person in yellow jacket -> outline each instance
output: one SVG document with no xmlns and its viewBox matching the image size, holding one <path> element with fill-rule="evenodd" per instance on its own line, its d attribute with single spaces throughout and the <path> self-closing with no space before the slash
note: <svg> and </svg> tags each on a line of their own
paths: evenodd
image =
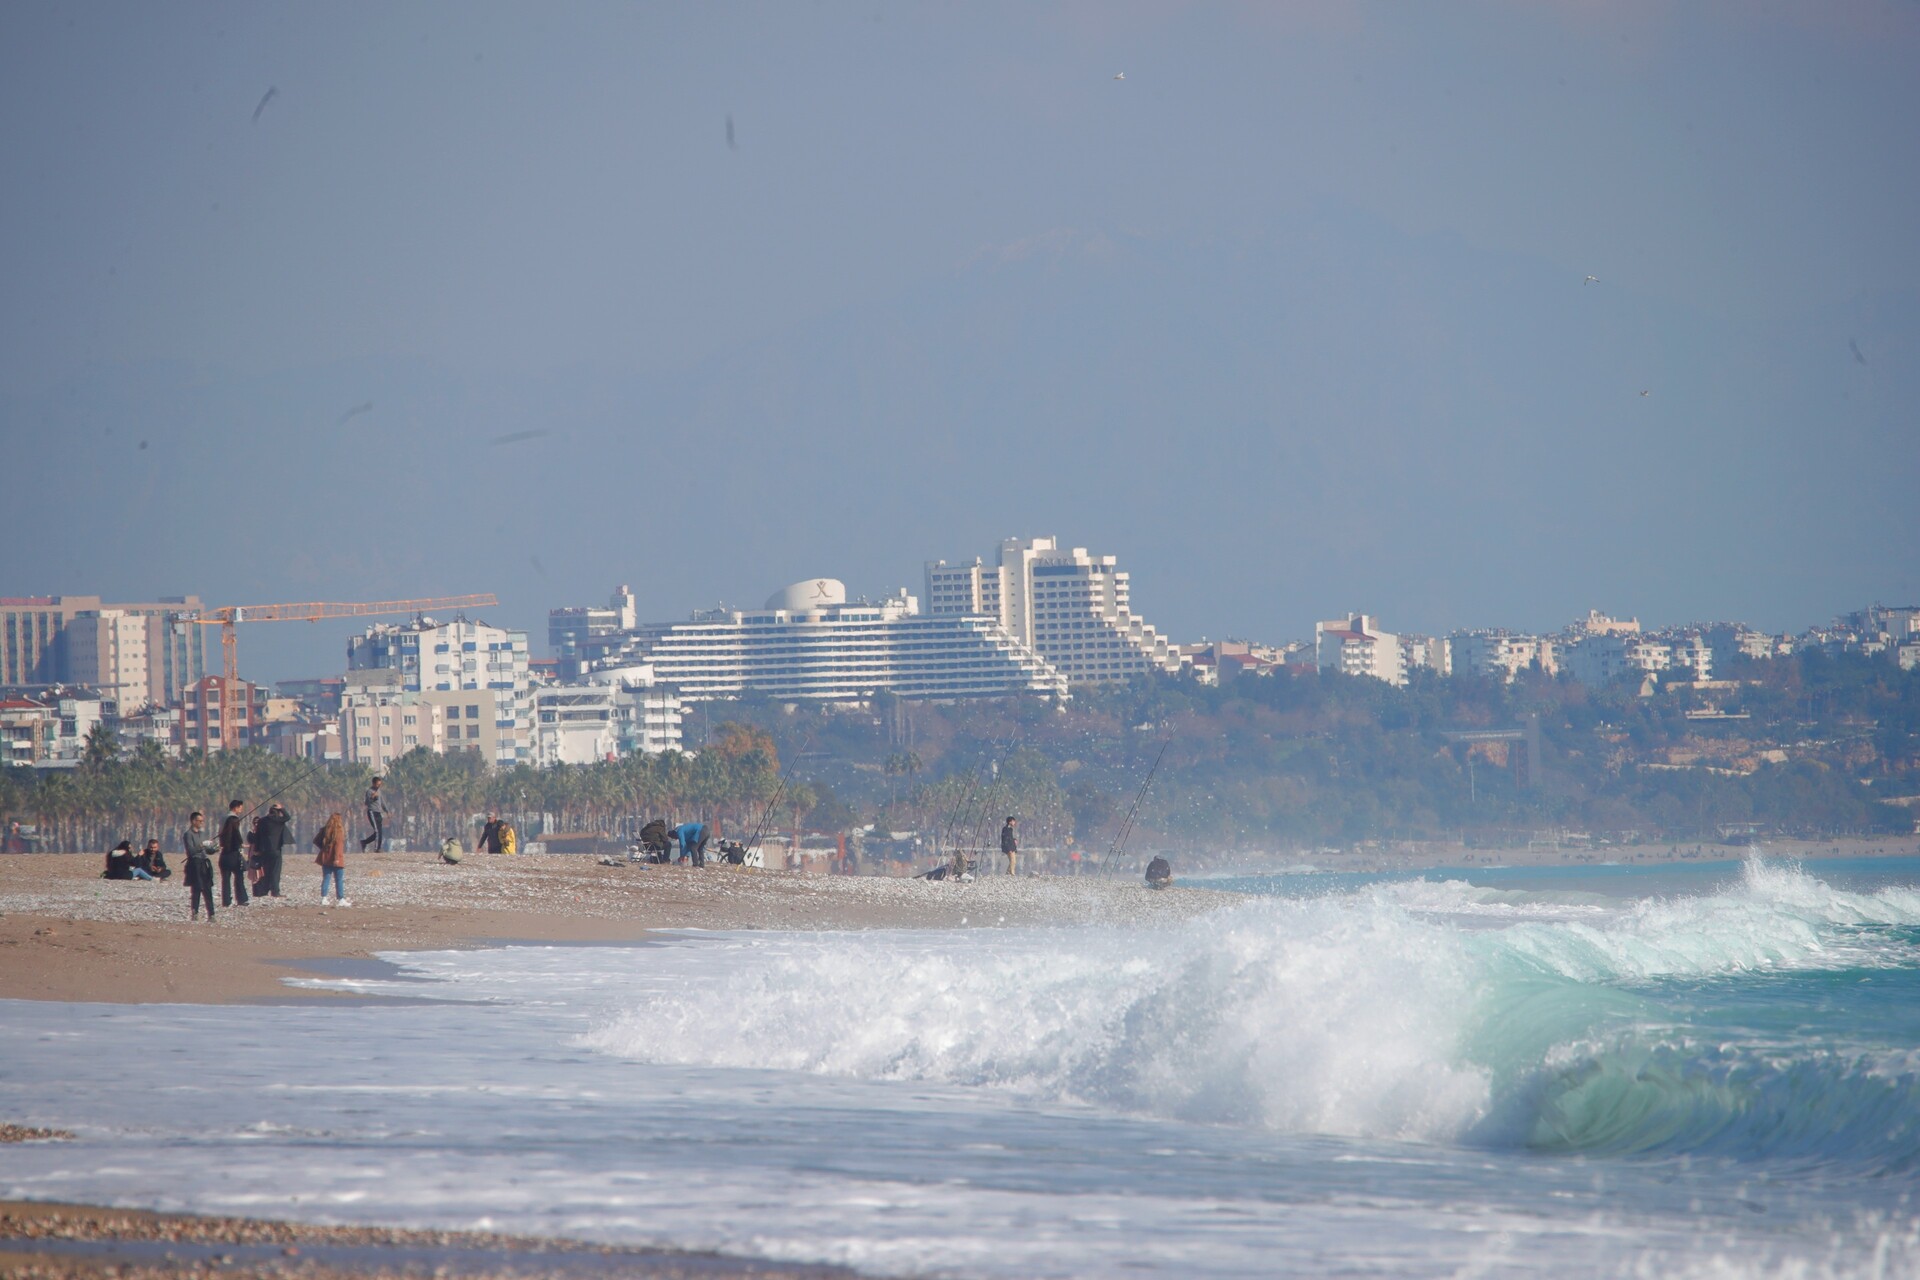
<svg viewBox="0 0 1920 1280">
<path fill-rule="evenodd" d="M 507 855 L 517 854 L 517 833 L 510 822 L 502 821 L 499 833 L 499 845 L 500 853 Z"/>
</svg>

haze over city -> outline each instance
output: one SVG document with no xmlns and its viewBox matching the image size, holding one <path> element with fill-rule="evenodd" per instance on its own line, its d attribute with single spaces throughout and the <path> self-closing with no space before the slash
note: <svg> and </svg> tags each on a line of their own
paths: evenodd
<svg viewBox="0 0 1920 1280">
<path fill-rule="evenodd" d="M 643 617 L 666 619 L 824 574 L 871 595 L 919 583 L 923 560 L 979 555 L 1007 536 L 1048 534 L 1122 558 L 1139 612 L 1176 639 L 1310 637 L 1314 620 L 1365 609 L 1404 631 L 1557 627 L 1594 606 L 1659 624 L 1724 617 L 1791 631 L 1876 599 L 1919 599 L 1915 339 L 1920 336 L 1920 12 L 1909 5 L 1491 5 L 1424 10 L 1373 6 L 501 6 L 9 5 L 0 16 L 0 143 L 11 197 L 1 207 L 0 450 L 10 482 L 0 585 L 8 594 L 199 595 L 211 604 L 498 593 L 491 620 L 539 635 L 546 611 L 632 584 Z M 248 630 L 242 665 L 255 680 L 338 672 L 348 624 Z"/>
</svg>

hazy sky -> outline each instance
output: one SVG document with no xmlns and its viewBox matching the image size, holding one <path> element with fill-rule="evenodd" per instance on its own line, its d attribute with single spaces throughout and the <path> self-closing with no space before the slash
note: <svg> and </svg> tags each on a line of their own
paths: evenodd
<svg viewBox="0 0 1920 1280">
<path fill-rule="evenodd" d="M 1175 637 L 1294 638 L 1349 608 L 1403 631 L 1557 627 L 1592 606 L 1659 624 L 1722 617 L 1793 630 L 1870 601 L 1920 601 L 1920 5 L 1588 2 L 1424 5 L 35 4 L 0 6 L 0 433 L 0 593 L 200 594 L 213 604 L 494 592 L 542 650 L 546 610 L 633 584 L 648 618 L 761 600 L 786 581 L 827 574 L 868 595 L 919 582 L 923 560 L 989 554 L 1000 537 L 1044 533 L 1122 557 L 1141 613 Z M 266 680 L 340 670 L 347 627 L 255 626 L 241 636 L 243 672 Z"/>
</svg>

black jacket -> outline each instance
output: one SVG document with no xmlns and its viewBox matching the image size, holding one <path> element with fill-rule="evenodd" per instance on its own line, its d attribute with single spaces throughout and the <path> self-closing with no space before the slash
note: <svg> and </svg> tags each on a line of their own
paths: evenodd
<svg viewBox="0 0 1920 1280">
<path fill-rule="evenodd" d="M 270 812 L 262 819 L 257 832 L 257 848 L 259 853 L 268 856 L 279 855 L 284 848 L 293 843 L 293 837 L 290 830 L 291 820 L 287 814 Z"/>
<path fill-rule="evenodd" d="M 1018 851 L 1018 841 L 1015 827 L 1010 823 L 1003 826 L 1001 833 L 1000 847 L 1003 853 L 1013 853 Z"/>
<path fill-rule="evenodd" d="M 244 850 L 246 841 L 240 816 L 231 812 L 223 819 L 218 838 L 221 870 L 240 870 L 245 868 Z"/>
</svg>

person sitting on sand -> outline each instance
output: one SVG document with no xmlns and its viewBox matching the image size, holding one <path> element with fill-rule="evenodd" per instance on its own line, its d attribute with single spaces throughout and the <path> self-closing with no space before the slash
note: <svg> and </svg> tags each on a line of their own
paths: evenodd
<svg viewBox="0 0 1920 1280">
<path fill-rule="evenodd" d="M 102 878 L 113 880 L 135 880 L 152 881 L 154 877 L 141 868 L 132 849 L 130 840 L 124 840 L 108 852 Z"/>
<path fill-rule="evenodd" d="M 172 873 L 164 858 L 160 843 L 157 838 L 150 838 L 141 853 L 136 856 L 136 866 L 146 872 L 155 880 L 169 879 Z"/>
</svg>

